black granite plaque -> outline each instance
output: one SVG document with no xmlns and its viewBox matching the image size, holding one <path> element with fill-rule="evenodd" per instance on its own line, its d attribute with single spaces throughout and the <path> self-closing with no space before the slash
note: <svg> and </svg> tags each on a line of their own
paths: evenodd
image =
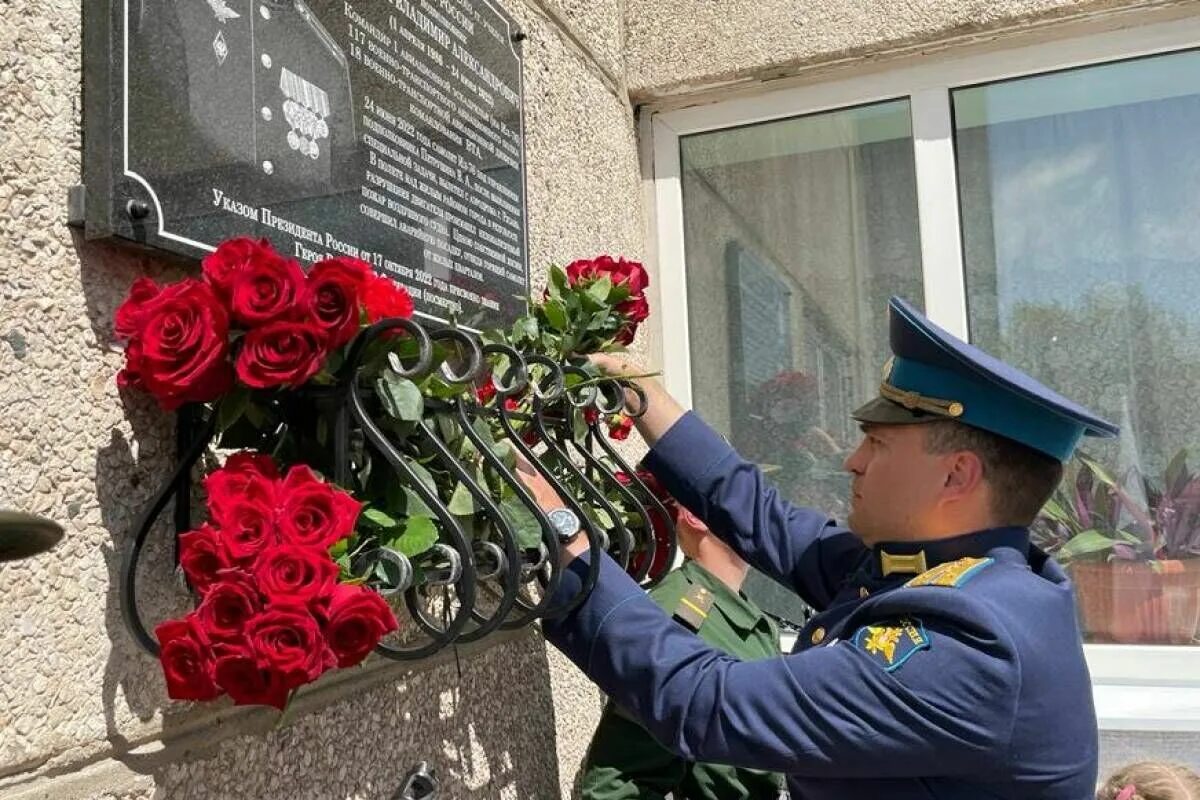
<svg viewBox="0 0 1200 800">
<path fill-rule="evenodd" d="M 267 236 L 281 250 L 306 264 L 339 253 L 358 257 L 410 289 L 420 313 L 440 320 L 455 316 L 471 328 L 503 324 L 524 311 L 528 287 L 525 217 L 520 38 L 514 22 L 490 0 L 90 0 L 85 5 L 85 223 L 90 236 L 119 236 L 188 256 L 201 256 L 223 239 L 239 235 Z"/>
</svg>

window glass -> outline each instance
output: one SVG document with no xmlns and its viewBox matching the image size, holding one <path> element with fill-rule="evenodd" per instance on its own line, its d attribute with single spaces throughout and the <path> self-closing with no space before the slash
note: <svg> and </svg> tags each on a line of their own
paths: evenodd
<svg viewBox="0 0 1200 800">
<path fill-rule="evenodd" d="M 693 403 L 699 413 L 725 435 L 742 454 L 764 466 L 790 500 L 818 507 L 844 522 L 849 482 L 840 465 L 859 435 L 849 416 L 855 405 L 874 395 L 888 351 L 885 306 L 890 295 L 900 293 L 919 305 L 923 303 L 915 173 L 908 100 L 896 101 L 688 136 L 680 139 Z M 770 612 L 797 621 L 803 606 L 793 594 L 753 573 L 745 591 Z"/>
<path fill-rule="evenodd" d="M 970 329 L 973 342 L 1123 425 L 1123 436 L 1112 444 L 1085 440 L 1083 452 L 1096 461 L 1068 464 L 1067 479 L 1037 525 L 1037 540 L 1067 565 L 1074 579 L 1086 638 L 1098 642 L 1192 643 L 1200 623 L 1200 480 L 1193 471 L 1200 466 L 1200 144 L 1200 53 L 1183 52 L 961 89 L 952 93 Z"/>
</svg>

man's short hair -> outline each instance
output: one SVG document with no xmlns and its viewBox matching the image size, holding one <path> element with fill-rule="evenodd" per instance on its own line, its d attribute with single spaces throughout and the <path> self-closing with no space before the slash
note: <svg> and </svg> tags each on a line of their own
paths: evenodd
<svg viewBox="0 0 1200 800">
<path fill-rule="evenodd" d="M 1033 522 L 1062 479 L 1064 465 L 1056 459 L 1010 439 L 951 420 L 940 420 L 925 424 L 927 452 L 939 454 L 966 451 L 976 454 L 983 466 L 983 476 L 991 490 L 991 511 L 997 525 L 1027 526 Z"/>
</svg>

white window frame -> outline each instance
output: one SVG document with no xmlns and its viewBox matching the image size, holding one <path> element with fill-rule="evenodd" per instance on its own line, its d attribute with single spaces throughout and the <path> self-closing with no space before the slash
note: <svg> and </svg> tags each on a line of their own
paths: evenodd
<svg viewBox="0 0 1200 800">
<path fill-rule="evenodd" d="M 690 357 L 680 166 L 680 136 L 902 98 L 910 99 L 926 311 L 935 322 L 960 336 L 967 336 L 967 316 L 950 93 L 955 88 L 1142 56 L 1200 47 L 1200 16 L 997 51 L 928 59 L 913 66 L 649 114 L 642 122 L 646 156 L 652 159 L 652 232 L 661 298 L 676 298 L 658 305 L 663 375 L 668 390 L 689 408 L 692 404 Z M 1200 731 L 1200 646 L 1085 645 L 1100 724 L 1104 730 Z"/>
</svg>

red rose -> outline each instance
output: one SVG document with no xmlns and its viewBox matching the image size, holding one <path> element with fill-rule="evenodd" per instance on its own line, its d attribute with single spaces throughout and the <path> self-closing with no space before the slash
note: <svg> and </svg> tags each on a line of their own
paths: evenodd
<svg viewBox="0 0 1200 800">
<path fill-rule="evenodd" d="M 276 670 L 261 668 L 254 651 L 247 643 L 226 643 L 214 645 L 215 661 L 215 679 L 220 688 L 227 692 L 237 705 L 268 705 L 282 710 L 286 705 L 290 689 L 285 683 L 284 676 Z"/>
<path fill-rule="evenodd" d="M 204 258 L 201 265 L 204 278 L 222 298 L 228 299 L 232 292 L 234 281 L 246 266 L 260 260 L 268 260 L 281 258 L 267 239 L 255 240 L 244 236 L 228 240 L 219 245 L 215 251 Z"/>
<path fill-rule="evenodd" d="M 281 544 L 264 549 L 254 567 L 254 574 L 261 592 L 272 602 L 291 601 L 302 604 L 328 596 L 333 590 L 339 569 L 325 550 L 288 544 Z"/>
<path fill-rule="evenodd" d="M 298 387 L 319 371 L 326 355 L 324 333 L 312 322 L 278 321 L 253 329 L 246 335 L 237 362 L 237 374 L 242 383 L 253 388 L 267 388 L 279 386 Z"/>
<path fill-rule="evenodd" d="M 305 274 L 296 261 L 272 253 L 268 256 L 252 259 L 235 275 L 232 285 L 230 300 L 233 320 L 246 327 L 252 327 L 283 319 L 293 319 L 305 310 L 308 299 Z"/>
<path fill-rule="evenodd" d="M 475 392 L 477 400 L 480 405 L 488 405 L 497 394 L 497 390 L 492 380 L 490 374 L 485 382 L 476 388 Z"/>
<path fill-rule="evenodd" d="M 520 401 L 513 397 L 509 397 L 504 400 L 504 409 L 509 412 L 515 412 L 520 410 Z"/>
<path fill-rule="evenodd" d="M 649 284 L 648 275 L 641 263 L 620 258 L 616 260 L 606 254 L 592 259 L 585 259 L 574 261 L 567 266 L 566 271 L 569 282 L 572 286 L 607 276 L 614 285 L 623 284 L 627 286 L 631 296 L 640 296 Z"/>
<path fill-rule="evenodd" d="M 218 398 L 231 387 L 232 375 L 228 361 L 228 317 L 218 298 L 206 284 L 194 279 L 188 279 L 170 286 L 136 306 L 136 310 L 126 309 L 121 325 L 136 324 L 137 330 L 126 351 L 126 374 L 120 380 L 126 385 L 137 385 L 154 395 L 164 409 L 172 410 L 187 402 L 204 402 Z"/>
<path fill-rule="evenodd" d="M 192 614 L 182 620 L 167 620 L 156 627 L 155 634 L 160 645 L 160 657 L 169 697 L 178 700 L 210 700 L 219 696 L 220 692 L 214 681 L 214 666 L 211 656 L 210 646 L 199 629 Z"/>
<path fill-rule="evenodd" d="M 240 451 L 229 456 L 221 467 L 221 471 L 227 474 L 250 475 L 257 475 L 273 481 L 280 477 L 276 462 L 270 455 L 252 451 Z"/>
<path fill-rule="evenodd" d="M 230 456 L 223 466 L 206 477 L 203 482 L 207 497 L 210 517 L 223 524 L 228 514 L 228 509 L 237 502 L 249 501 L 261 504 L 273 509 L 276 504 L 278 472 L 272 457 L 262 454 L 247 452 L 239 452 Z"/>
<path fill-rule="evenodd" d="M 362 505 L 347 493 L 319 479 L 307 466 L 298 465 L 291 468 L 281 487 L 281 502 L 279 518 L 279 529 L 283 542 L 326 549 L 352 533 Z"/>
<path fill-rule="evenodd" d="M 633 418 L 620 413 L 610 424 L 609 431 L 609 438 L 616 440 L 623 440 L 627 439 L 633 427 Z"/>
<path fill-rule="evenodd" d="M 313 615 L 303 606 L 280 604 L 269 607 L 266 611 L 250 620 L 245 629 L 246 640 L 253 650 L 259 666 L 279 673 L 284 686 L 290 689 L 314 680 L 323 672 L 336 664 L 336 658 L 328 646 Z"/>
<path fill-rule="evenodd" d="M 570 285 L 574 286 L 584 281 L 594 279 L 599 277 L 600 272 L 596 262 L 590 259 L 579 259 L 568 264 L 565 271 Z"/>
<path fill-rule="evenodd" d="M 614 338 L 620 344 L 629 345 L 634 340 L 638 326 L 642 322 L 649 317 L 649 305 L 644 296 L 638 296 L 617 305 L 614 310 L 620 315 L 624 317 L 626 321 L 618 331 Z"/>
<path fill-rule="evenodd" d="M 382 319 L 395 317 L 410 318 L 414 310 L 413 302 L 407 290 L 388 278 L 372 274 L 364 287 L 362 300 L 369 322 L 373 323 Z"/>
<path fill-rule="evenodd" d="M 179 563 L 191 585 L 200 595 L 204 595 L 211 584 L 217 580 L 219 571 L 230 566 L 221 546 L 219 530 L 208 524 L 179 536 Z"/>
<path fill-rule="evenodd" d="M 590 425 L 599 421 L 599 413 L 597 409 L 589 406 L 583 410 L 583 416 L 586 423 Z M 618 477 L 625 473 L 615 473 Z"/>
<path fill-rule="evenodd" d="M 337 660 L 337 667 L 348 667 L 360 663 L 374 648 L 382 637 L 398 628 L 398 624 L 390 606 L 374 591 L 361 586 L 338 585 L 325 608 L 323 615 L 323 627 L 326 639 Z"/>
<path fill-rule="evenodd" d="M 142 315 L 145 304 L 159 294 L 162 290 L 153 280 L 147 277 L 140 277 L 134 281 L 126 298 L 117 309 L 114 316 L 114 327 L 117 336 L 124 340 L 128 340 L 136 336 L 140 331 Z"/>
<path fill-rule="evenodd" d="M 251 563 L 262 550 L 278 542 L 275 510 L 265 503 L 244 497 L 234 499 L 220 506 L 221 542 L 229 563 L 245 565 Z"/>
<path fill-rule="evenodd" d="M 330 348 L 339 347 L 352 339 L 358 331 L 360 322 L 360 298 L 367 282 L 372 276 L 370 267 L 363 261 L 347 257 L 339 257 L 319 262 L 312 267 L 308 274 L 308 285 L 314 315 L 318 325 L 328 335 Z"/>
<path fill-rule="evenodd" d="M 216 581 L 210 585 L 208 591 L 196 612 L 198 623 L 210 639 L 227 641 L 240 637 L 247 621 L 261 610 L 262 602 L 256 585 L 251 576 L 240 570 L 228 569 L 219 571 Z"/>
<path fill-rule="evenodd" d="M 619 258 L 611 273 L 614 284 L 625 284 L 629 289 L 631 296 L 635 297 L 643 294 L 649 283 L 648 273 L 640 262 Z"/>
</svg>

